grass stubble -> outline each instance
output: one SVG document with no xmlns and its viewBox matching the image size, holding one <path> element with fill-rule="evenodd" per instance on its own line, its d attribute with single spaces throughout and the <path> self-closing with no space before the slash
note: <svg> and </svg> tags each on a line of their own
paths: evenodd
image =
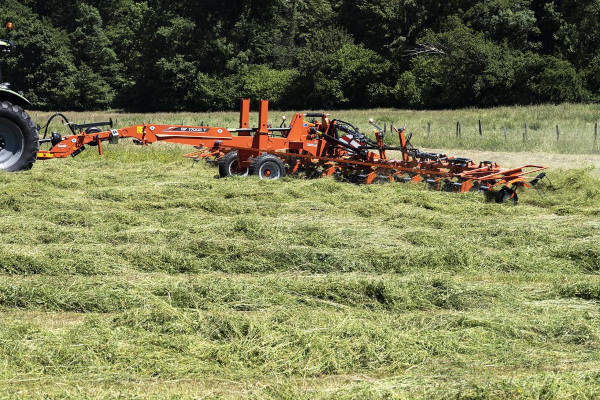
<svg viewBox="0 0 600 400">
<path fill-rule="evenodd" d="M 518 207 L 486 203 L 481 195 L 432 192 L 417 184 L 354 185 L 329 179 L 308 180 L 290 177 L 272 183 L 252 178 L 215 179 L 215 169 L 180 158 L 181 147 L 164 145 L 145 148 L 124 144 L 106 147 L 102 158 L 89 151 L 74 159 L 40 162 L 29 172 L 0 175 L 0 398 L 276 398 L 337 399 L 341 398 L 588 399 L 600 397 L 600 278 L 600 184 L 593 169 L 552 169 L 549 174 L 553 185 L 542 198 L 534 189 L 523 193 Z"/>
</svg>

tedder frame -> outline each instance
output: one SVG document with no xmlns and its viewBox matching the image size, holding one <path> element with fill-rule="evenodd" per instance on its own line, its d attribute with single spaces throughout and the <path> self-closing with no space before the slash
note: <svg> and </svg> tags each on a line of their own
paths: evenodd
<svg viewBox="0 0 600 400">
<path fill-rule="evenodd" d="M 424 182 L 429 188 L 452 192 L 482 191 L 490 199 L 500 203 L 518 202 L 517 189 L 536 185 L 545 177 L 544 166 L 528 165 L 512 168 L 503 168 L 493 161 L 475 162 L 469 159 L 422 151 L 413 147 L 410 142 L 412 134 L 405 135 L 405 129 L 392 128 L 399 136 L 399 146 L 385 145 L 383 131 L 370 120 L 375 138 L 370 138 L 350 123 L 333 118 L 327 113 L 295 113 L 289 126 L 273 127 L 268 123 L 268 100 L 260 100 L 257 128 L 249 126 L 250 99 L 242 99 L 239 127 L 231 129 L 207 126 L 168 125 L 146 123 L 116 129 L 112 129 L 112 121 L 79 125 L 71 123 L 63 116 L 72 133 L 64 136 L 56 132 L 39 140 L 40 144 L 50 143 L 50 150 L 38 150 L 37 160 L 47 160 L 79 155 L 88 145 L 96 146 L 101 156 L 104 142 L 116 143 L 119 139 L 132 138 L 136 144 L 145 145 L 160 142 L 168 142 L 193 146 L 198 150 L 186 155 L 197 160 L 203 158 L 218 162 L 220 176 L 242 175 L 255 175 L 267 179 L 277 179 L 289 174 L 305 173 L 309 176 L 337 176 L 356 183 L 396 182 Z M 388 151 L 398 157 L 391 158 Z"/>
</svg>

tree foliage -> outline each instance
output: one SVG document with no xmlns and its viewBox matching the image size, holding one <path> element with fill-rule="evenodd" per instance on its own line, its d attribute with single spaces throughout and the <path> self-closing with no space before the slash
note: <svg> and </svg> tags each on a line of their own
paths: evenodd
<svg viewBox="0 0 600 400">
<path fill-rule="evenodd" d="M 4 58 L 4 74 L 16 90 L 22 90 L 39 109 L 94 109 L 117 108 L 144 111 L 173 110 L 213 110 L 234 108 L 241 96 L 269 98 L 274 106 L 283 108 L 400 107 L 431 108 L 590 101 L 600 100 L 599 62 L 600 58 L 600 3 L 596 0 L 491 0 L 487 1 L 461 0 L 450 2 L 435 0 L 244 0 L 234 2 L 175 0 L 82 0 L 49 2 L 42 0 L 0 0 L 4 19 L 15 22 L 13 37 L 19 48 L 14 56 Z"/>
</svg>

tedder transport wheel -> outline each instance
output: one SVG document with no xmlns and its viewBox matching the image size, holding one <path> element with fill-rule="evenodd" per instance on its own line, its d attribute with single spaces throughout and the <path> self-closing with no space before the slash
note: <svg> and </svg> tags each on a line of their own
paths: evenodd
<svg viewBox="0 0 600 400">
<path fill-rule="evenodd" d="M 515 205 L 518 201 L 518 197 L 516 191 L 513 190 L 507 187 L 503 187 L 500 191 L 498 191 L 495 197 L 495 202 L 498 203 L 507 203 L 511 202 Z"/>
<path fill-rule="evenodd" d="M 0 102 L 0 171 L 6 171 L 11 172 L 31 169 L 37 158 L 37 154 L 39 147 L 39 136 L 38 131 L 34 123 L 28 114 L 20 107 L 8 102 Z"/>
<path fill-rule="evenodd" d="M 237 151 L 234 150 L 229 152 L 219 159 L 218 163 L 219 173 L 220 177 L 239 176 L 244 176 L 248 175 L 248 168 L 238 168 L 238 162 Z"/>
<path fill-rule="evenodd" d="M 282 161 L 277 157 L 273 155 L 269 154 L 265 154 L 257 157 L 252 161 L 250 165 L 249 170 L 250 175 L 258 175 L 262 179 L 276 179 L 283 178 L 286 173 L 285 167 Z"/>
<path fill-rule="evenodd" d="M 101 131 L 101 129 L 97 127 L 90 127 L 85 130 L 86 135 L 87 134 L 100 133 Z M 93 146 L 98 146 L 98 142 L 96 141 L 91 141 L 93 142 L 89 142 L 88 145 Z"/>
</svg>

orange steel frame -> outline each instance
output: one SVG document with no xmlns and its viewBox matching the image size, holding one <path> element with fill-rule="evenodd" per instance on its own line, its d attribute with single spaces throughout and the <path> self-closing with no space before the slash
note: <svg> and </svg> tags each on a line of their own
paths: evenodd
<svg viewBox="0 0 600 400">
<path fill-rule="evenodd" d="M 287 164 L 291 174 L 303 169 L 319 167 L 324 175 L 359 173 L 367 184 L 380 180 L 426 182 L 436 189 L 443 189 L 448 182 L 453 185 L 454 191 L 464 192 L 481 188 L 491 191 L 504 186 L 515 188 L 529 187 L 530 175 L 548 167 L 529 165 L 509 169 L 503 168 L 492 162 L 475 163 L 470 160 L 426 153 L 411 152 L 403 130 L 396 130 L 399 136 L 400 146 L 394 149 L 401 151 L 401 159 L 390 159 L 387 155 L 382 133 L 374 130 L 378 149 L 360 154 L 340 145 L 331 138 L 339 139 L 337 132 L 337 120 L 330 120 L 328 113 L 295 113 L 288 128 L 273 128 L 268 125 L 268 100 L 260 100 L 258 128 L 249 128 L 250 99 L 242 99 L 239 128 L 231 129 L 220 127 L 150 124 L 141 124 L 95 133 L 81 133 L 64 137 L 49 150 L 38 152 L 38 160 L 62 158 L 78 154 L 86 144 L 97 144 L 99 153 L 103 154 L 102 143 L 108 141 L 114 142 L 120 138 L 133 138 L 137 144 L 144 145 L 160 142 L 169 142 L 193 146 L 201 150 L 187 156 L 198 157 L 218 157 L 232 150 L 238 151 L 238 168 L 248 168 L 253 159 L 263 154 L 273 154 Z"/>
</svg>

